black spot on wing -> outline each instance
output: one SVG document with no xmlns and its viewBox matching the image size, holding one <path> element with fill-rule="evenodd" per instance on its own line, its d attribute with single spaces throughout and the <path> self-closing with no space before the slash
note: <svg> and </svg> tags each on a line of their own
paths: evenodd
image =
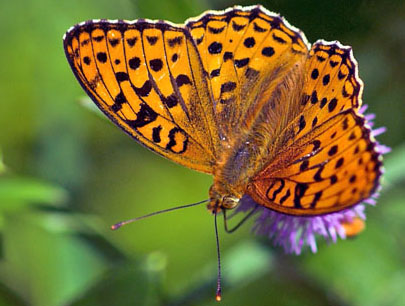
<svg viewBox="0 0 405 306">
<path fill-rule="evenodd" d="M 98 52 L 96 56 L 98 61 L 102 63 L 106 63 L 107 59 L 107 54 L 104 52 Z"/>
<path fill-rule="evenodd" d="M 304 196 L 305 192 L 308 188 L 308 184 L 304 183 L 297 183 L 296 188 L 295 186 L 294 201 L 294 207 L 297 208 L 302 208 L 301 202 L 301 198 Z"/>
<path fill-rule="evenodd" d="M 291 194 L 290 189 L 288 189 L 284 196 L 281 197 L 280 202 L 281 205 L 288 199 Z"/>
<path fill-rule="evenodd" d="M 300 117 L 299 124 L 299 132 L 305 128 L 306 124 L 305 118 L 302 114 Z"/>
<path fill-rule="evenodd" d="M 167 40 L 169 47 L 173 48 L 174 47 L 177 45 L 181 45 L 183 41 L 183 37 L 181 36 L 177 36 L 179 37 L 175 37 Z"/>
<path fill-rule="evenodd" d="M 126 40 L 129 46 L 132 47 L 134 46 L 138 39 L 138 37 L 135 37 L 131 38 L 127 38 Z"/>
<path fill-rule="evenodd" d="M 273 49 L 270 45 L 269 47 L 266 47 L 262 49 L 262 55 L 268 57 L 270 57 L 275 53 L 274 48 Z"/>
<path fill-rule="evenodd" d="M 148 43 L 152 46 L 156 44 L 159 38 L 158 36 L 146 36 Z"/>
<path fill-rule="evenodd" d="M 116 72 L 115 75 L 118 82 L 121 82 L 129 80 L 129 77 L 127 73 L 123 72 Z"/>
<path fill-rule="evenodd" d="M 313 129 L 316 125 L 318 121 L 318 119 L 319 118 L 315 117 L 312 122 L 312 127 Z"/>
<path fill-rule="evenodd" d="M 347 117 L 343 120 L 342 125 L 343 130 L 349 129 L 347 128 L 349 127 L 348 118 Z"/>
<path fill-rule="evenodd" d="M 221 53 L 222 49 L 222 44 L 218 42 L 213 42 L 209 45 L 208 50 L 210 54 L 217 54 Z"/>
<path fill-rule="evenodd" d="M 238 32 L 244 29 L 246 25 L 242 25 L 238 24 L 234 21 L 232 21 L 232 27 L 234 31 Z"/>
<path fill-rule="evenodd" d="M 324 191 L 320 191 L 315 194 L 313 199 L 310 205 L 311 208 L 315 208 L 317 204 L 317 203 L 321 197 L 323 192 Z"/>
<path fill-rule="evenodd" d="M 141 62 L 139 57 L 135 57 L 131 58 L 128 62 L 129 67 L 134 70 L 138 69 L 140 66 L 140 64 Z"/>
<path fill-rule="evenodd" d="M 191 84 L 192 84 L 191 80 L 190 79 L 187 75 L 183 74 L 181 74 L 176 77 L 176 83 L 178 87 L 180 87 L 184 85 Z"/>
<path fill-rule="evenodd" d="M 324 62 L 326 59 L 327 58 L 317 55 L 317 60 L 320 62 Z"/>
<path fill-rule="evenodd" d="M 257 32 L 258 32 L 262 33 L 267 31 L 267 30 L 261 27 L 255 22 L 253 22 L 254 27 L 254 31 Z"/>
<path fill-rule="evenodd" d="M 186 151 L 187 149 L 188 140 L 188 136 L 184 131 L 179 128 L 175 127 L 170 130 L 168 137 L 169 137 L 169 141 L 167 145 L 166 144 L 166 149 L 170 150 L 173 152 L 180 154 Z M 176 138 L 176 134 L 178 134 L 179 133 L 183 135 L 185 139 L 183 141 L 182 145 L 183 145 L 181 150 L 177 151 L 173 151 L 173 147 L 177 145 Z"/>
<path fill-rule="evenodd" d="M 225 26 L 224 26 L 220 28 L 216 28 L 209 26 L 208 27 L 208 31 L 213 34 L 218 34 L 223 32 L 225 28 Z"/>
<path fill-rule="evenodd" d="M 91 40 L 88 39 L 86 39 L 82 41 L 80 45 L 82 46 L 80 47 L 82 47 L 86 46 L 89 42 Z"/>
<path fill-rule="evenodd" d="M 337 169 L 341 167 L 343 165 L 344 161 L 344 157 L 340 157 L 342 158 L 339 158 L 335 165 L 335 169 Z"/>
<path fill-rule="evenodd" d="M 317 92 L 318 91 L 314 90 L 311 95 L 311 103 L 314 104 L 318 102 L 318 99 Z"/>
<path fill-rule="evenodd" d="M 140 88 L 134 86 L 135 93 L 142 97 L 148 96 L 152 88 L 152 85 L 150 81 L 148 80 L 146 80 L 142 87 L 138 87 Z"/>
<path fill-rule="evenodd" d="M 338 146 L 337 145 L 333 145 L 335 146 L 332 146 L 328 152 L 328 155 L 331 156 L 335 155 L 336 154 L 338 150 Z"/>
<path fill-rule="evenodd" d="M 245 66 L 249 63 L 249 58 L 245 58 L 243 59 L 238 59 L 234 61 L 235 65 L 237 68 L 241 68 Z"/>
<path fill-rule="evenodd" d="M 178 103 L 178 99 L 176 95 L 174 94 L 172 94 L 167 97 L 161 97 L 162 102 L 169 108 L 171 108 L 175 107 Z"/>
<path fill-rule="evenodd" d="M 356 175 L 352 175 L 349 179 L 350 184 L 351 183 L 354 183 L 356 181 L 357 177 Z"/>
<path fill-rule="evenodd" d="M 316 182 L 322 181 L 324 179 L 321 176 L 322 172 L 324 169 L 324 167 L 322 166 L 320 166 L 317 171 L 313 177 Z"/>
<path fill-rule="evenodd" d="M 306 105 L 310 99 L 310 95 L 306 94 L 305 93 L 302 97 L 301 101 L 301 105 Z"/>
<path fill-rule="evenodd" d="M 308 170 L 309 163 L 308 159 L 304 160 L 300 165 L 300 171 L 302 172 L 306 170 L 307 168 Z"/>
<path fill-rule="evenodd" d="M 237 84 L 234 82 L 230 82 L 232 81 L 225 83 L 221 85 L 221 93 L 231 92 L 232 91 L 236 88 Z"/>
<path fill-rule="evenodd" d="M 311 77 L 314 81 L 315 80 L 318 78 L 319 74 L 319 70 L 316 68 L 314 68 L 311 73 Z"/>
<path fill-rule="evenodd" d="M 140 106 L 141 106 L 140 110 L 136 113 L 136 117 L 137 116 L 135 120 L 125 120 L 125 121 L 129 126 L 134 128 L 136 129 L 144 126 L 156 120 L 158 114 L 154 112 L 152 108 L 151 108 L 146 104 L 141 102 Z"/>
<path fill-rule="evenodd" d="M 199 45 L 201 44 L 204 38 L 204 36 L 203 34 L 200 38 L 196 39 L 196 44 Z"/>
<path fill-rule="evenodd" d="M 348 74 L 345 74 L 340 71 L 338 73 L 338 79 L 340 80 L 344 79 L 347 75 Z"/>
<path fill-rule="evenodd" d="M 271 196 L 269 195 L 270 189 L 274 186 L 272 185 L 270 186 L 267 193 L 267 196 L 270 201 L 274 201 L 278 194 L 282 191 L 285 186 L 285 184 L 284 180 L 280 179 L 278 181 L 280 182 L 280 186 L 275 190 Z"/>
<path fill-rule="evenodd" d="M 178 59 L 178 54 L 176 53 L 174 55 L 173 53 L 171 60 L 173 61 L 171 62 L 176 62 Z"/>
<path fill-rule="evenodd" d="M 281 44 L 286 44 L 287 42 L 282 38 L 278 36 L 274 33 L 273 32 L 272 36 L 275 41 Z"/>
<path fill-rule="evenodd" d="M 163 63 L 161 59 L 154 59 L 149 61 L 150 66 L 153 71 L 157 72 L 161 70 L 163 66 Z"/>
<path fill-rule="evenodd" d="M 329 102 L 328 106 L 328 110 L 329 112 L 333 112 L 337 105 L 337 100 L 338 99 L 334 98 Z"/>
<path fill-rule="evenodd" d="M 330 60 L 329 63 L 332 68 L 336 66 L 338 63 L 339 62 L 335 61 Z"/>
<path fill-rule="evenodd" d="M 323 77 L 322 81 L 324 86 L 328 85 L 330 80 L 330 76 L 331 75 L 327 74 Z"/>
<path fill-rule="evenodd" d="M 122 93 L 124 92 L 119 92 L 115 98 L 114 100 L 116 104 L 122 104 L 126 102 L 127 102 L 127 100 L 124 94 Z"/>
<path fill-rule="evenodd" d="M 116 103 L 111 106 L 111 110 L 116 113 L 120 110 L 122 109 L 122 104 Z"/>
<path fill-rule="evenodd" d="M 105 37 L 102 35 L 98 36 L 94 36 L 93 38 L 96 42 L 100 42 L 104 40 Z"/>
<path fill-rule="evenodd" d="M 160 133 L 162 129 L 161 125 L 158 126 L 153 128 L 152 131 L 152 138 L 155 143 L 159 143 L 161 140 Z"/>
<path fill-rule="evenodd" d="M 320 147 L 321 146 L 321 142 L 318 140 L 314 140 L 312 143 L 313 147 L 313 151 L 317 151 Z"/>
<path fill-rule="evenodd" d="M 250 48 L 254 47 L 255 43 L 255 39 L 253 37 L 249 37 L 244 40 L 244 45 L 246 48 Z"/>
<path fill-rule="evenodd" d="M 212 78 L 216 77 L 220 75 L 220 69 L 215 69 L 211 71 L 210 74 L 210 78 Z"/>
<path fill-rule="evenodd" d="M 322 99 L 320 103 L 320 107 L 321 109 L 325 106 L 327 102 L 327 98 L 326 97 L 322 98 Z"/>
<path fill-rule="evenodd" d="M 108 40 L 111 46 L 114 47 L 118 45 L 119 41 L 119 39 L 117 38 L 113 38 Z"/>
<path fill-rule="evenodd" d="M 223 58 L 224 62 L 226 62 L 228 60 L 233 59 L 233 53 L 228 51 L 224 53 Z"/>
</svg>

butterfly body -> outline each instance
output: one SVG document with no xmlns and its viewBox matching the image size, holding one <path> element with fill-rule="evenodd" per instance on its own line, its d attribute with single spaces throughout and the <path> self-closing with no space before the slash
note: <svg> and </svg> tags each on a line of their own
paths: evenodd
<svg viewBox="0 0 405 306">
<path fill-rule="evenodd" d="M 375 192 L 381 173 L 381 156 L 375 148 L 376 144 L 359 109 L 361 105 L 362 83 L 358 76 L 357 65 L 350 48 L 339 43 L 319 41 L 310 46 L 302 32 L 288 24 L 283 18 L 258 6 L 244 8 L 234 7 L 221 12 L 209 11 L 180 25 L 162 21 L 136 20 L 131 22 L 98 20 L 82 23 L 69 30 L 64 40 L 65 51 L 72 69 L 80 83 L 99 108 L 116 124 L 137 141 L 159 154 L 189 168 L 214 175 L 214 182 L 210 190 L 209 211 L 235 208 L 246 193 L 260 205 L 285 214 L 308 216 L 335 212 L 355 205 Z"/>
</svg>

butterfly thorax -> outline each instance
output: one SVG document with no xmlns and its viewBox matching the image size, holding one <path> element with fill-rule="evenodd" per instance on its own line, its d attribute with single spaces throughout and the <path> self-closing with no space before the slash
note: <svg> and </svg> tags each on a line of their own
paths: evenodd
<svg viewBox="0 0 405 306">
<path fill-rule="evenodd" d="M 227 209 L 236 207 L 240 199 L 247 191 L 249 183 L 253 181 L 257 174 L 271 162 L 280 150 L 289 142 L 292 134 L 284 131 L 289 128 L 287 123 L 295 117 L 300 109 L 300 104 L 302 97 L 302 88 L 304 81 L 302 73 L 303 64 L 277 72 L 283 77 L 274 76 L 268 80 L 263 80 L 259 87 L 255 89 L 250 98 L 255 101 L 256 109 L 248 110 L 243 120 L 238 121 L 230 132 L 231 136 L 224 137 L 221 143 L 222 147 L 213 172 L 214 182 L 210 190 L 211 203 L 208 205 L 208 209 L 213 211 L 223 208 Z M 297 85 L 295 90 L 290 90 L 289 84 L 292 82 Z M 278 113 L 284 113 L 288 120 L 279 117 Z"/>
</svg>

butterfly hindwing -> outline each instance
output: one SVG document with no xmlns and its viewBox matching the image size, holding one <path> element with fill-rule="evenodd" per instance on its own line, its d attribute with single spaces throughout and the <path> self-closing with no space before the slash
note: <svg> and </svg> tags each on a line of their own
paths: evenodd
<svg viewBox="0 0 405 306">
<path fill-rule="evenodd" d="M 125 131 L 145 146 L 170 159 L 188 167 L 201 171 L 210 173 L 215 159 L 215 150 L 217 145 L 216 128 L 213 117 L 213 112 L 209 98 L 207 84 L 197 51 L 187 31 L 182 28 L 162 22 L 156 23 L 139 20 L 134 23 L 101 21 L 88 22 L 74 27 L 67 33 L 64 43 L 66 53 L 72 68 L 80 83 L 101 110 L 113 121 Z"/>
<path fill-rule="evenodd" d="M 358 76 L 357 67 L 357 63 L 353 56 L 351 48 L 344 46 L 337 42 L 333 42 L 329 43 L 321 40 L 315 43 L 312 47 L 309 54 L 309 58 L 306 64 L 306 83 L 303 92 L 302 102 L 303 106 L 301 122 L 301 127 L 296 138 L 307 133 L 316 126 L 321 124 L 327 120 L 332 116 L 344 110 L 349 109 L 359 110 L 362 102 L 361 99 L 363 83 Z"/>
<path fill-rule="evenodd" d="M 370 137 L 370 131 L 364 124 L 364 119 L 356 114 L 351 110 L 347 110 L 333 117 L 278 155 L 270 165 L 253 179 L 248 189 L 248 193 L 259 203 L 285 213 L 301 215 L 316 215 L 335 211 L 350 207 L 370 196 L 375 192 L 381 172 L 381 155 L 376 152 L 375 143 Z"/>
<path fill-rule="evenodd" d="M 258 203 L 281 212 L 298 215 L 315 215 L 338 211 L 352 206 L 371 196 L 376 190 L 381 173 L 381 156 L 378 152 L 375 141 L 371 134 L 370 128 L 365 124 L 365 119 L 358 112 L 361 102 L 362 83 L 358 77 L 356 64 L 349 49 L 337 43 L 325 43 L 321 42 L 313 45 L 306 67 L 307 76 L 303 91 L 302 110 L 288 126 L 280 137 L 284 139 L 285 146 L 277 148 L 277 152 L 265 168 L 258 172 L 248 185 L 248 192 Z"/>
</svg>

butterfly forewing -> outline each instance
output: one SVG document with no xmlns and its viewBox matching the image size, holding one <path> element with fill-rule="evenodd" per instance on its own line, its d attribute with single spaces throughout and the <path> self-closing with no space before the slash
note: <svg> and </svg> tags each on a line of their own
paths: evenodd
<svg viewBox="0 0 405 306">
<path fill-rule="evenodd" d="M 185 166 L 205 172 L 212 172 L 212 167 L 215 161 L 216 131 L 207 85 L 201 63 L 191 38 L 183 28 L 170 25 L 166 23 L 154 23 L 141 20 L 132 24 L 121 22 L 115 23 L 106 21 L 90 22 L 75 27 L 68 32 L 64 44 L 67 56 L 72 68 L 80 83 L 103 112 L 120 127 L 144 145 L 162 155 Z"/>
<path fill-rule="evenodd" d="M 306 65 L 306 83 L 303 90 L 302 110 L 286 128 L 283 134 L 288 136 L 286 146 L 277 148 L 276 154 L 265 168 L 255 175 L 248 187 L 248 192 L 258 203 L 281 212 L 298 215 L 313 215 L 334 212 L 353 206 L 374 193 L 381 173 L 381 155 L 377 152 L 375 143 L 363 117 L 357 111 L 361 103 L 362 84 L 357 75 L 357 68 L 350 50 L 338 44 L 326 44 L 318 43 L 313 46 L 310 57 Z"/>
<path fill-rule="evenodd" d="M 223 136 L 231 137 L 232 132 L 236 136 L 240 131 L 242 124 L 247 127 L 254 123 L 265 101 L 256 98 L 263 85 L 275 86 L 278 81 L 269 82 L 269 78 L 281 79 L 298 60 L 308 52 L 306 40 L 302 33 L 291 27 L 278 15 L 269 12 L 259 6 L 244 9 L 238 7 L 221 12 L 208 12 L 197 19 L 190 20 L 186 24 L 196 43 L 204 67 L 209 75 L 210 87 L 217 118 L 219 128 Z"/>
</svg>

